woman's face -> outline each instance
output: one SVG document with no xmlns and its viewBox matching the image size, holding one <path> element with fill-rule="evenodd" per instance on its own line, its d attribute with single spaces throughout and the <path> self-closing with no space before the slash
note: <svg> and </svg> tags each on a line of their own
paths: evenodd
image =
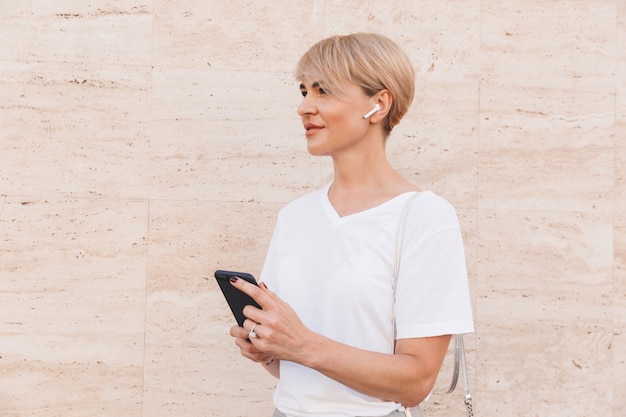
<svg viewBox="0 0 626 417">
<path fill-rule="evenodd" d="M 336 156 L 339 152 L 344 152 L 357 145 L 366 134 L 370 125 L 369 121 L 363 118 L 364 114 L 371 110 L 374 104 L 373 98 L 366 95 L 360 87 L 350 82 L 341 86 L 346 90 L 340 98 L 324 90 L 323 81 L 303 79 L 300 85 L 300 89 L 304 99 L 297 109 L 306 132 L 307 148 L 310 154 L 315 155 Z"/>
</svg>

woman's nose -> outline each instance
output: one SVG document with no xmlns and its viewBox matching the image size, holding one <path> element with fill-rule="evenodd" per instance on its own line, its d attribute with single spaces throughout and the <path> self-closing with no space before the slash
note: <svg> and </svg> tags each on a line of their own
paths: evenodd
<svg viewBox="0 0 626 417">
<path fill-rule="evenodd" d="M 315 104 L 312 99 L 308 98 L 309 97 L 304 97 L 304 98 L 298 107 L 297 112 L 300 116 L 301 116 L 314 113 L 316 110 Z"/>
</svg>

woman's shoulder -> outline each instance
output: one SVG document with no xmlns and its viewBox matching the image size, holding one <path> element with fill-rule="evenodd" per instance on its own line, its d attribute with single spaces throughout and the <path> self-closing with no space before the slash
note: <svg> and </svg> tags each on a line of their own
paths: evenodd
<svg viewBox="0 0 626 417">
<path fill-rule="evenodd" d="M 454 210 L 453 206 L 447 199 L 433 191 L 427 190 L 421 190 L 416 193 L 416 199 L 419 203 L 416 205 L 422 209 L 447 210 Z"/>
<path fill-rule="evenodd" d="M 422 191 L 417 193 L 415 200 L 411 204 L 409 219 L 417 223 L 422 223 L 432 227 L 441 228 L 458 227 L 458 220 L 456 211 L 453 205 L 443 197 L 431 191 Z"/>
</svg>

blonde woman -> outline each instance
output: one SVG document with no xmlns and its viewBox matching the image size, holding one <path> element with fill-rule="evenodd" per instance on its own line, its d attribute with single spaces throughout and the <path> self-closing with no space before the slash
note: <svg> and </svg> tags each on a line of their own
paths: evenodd
<svg viewBox="0 0 626 417">
<path fill-rule="evenodd" d="M 414 416 L 421 415 L 419 406 L 433 388 L 452 335 L 473 332 L 473 325 L 461 232 L 455 211 L 444 199 L 409 182 L 392 167 L 385 154 L 385 143 L 390 133 L 407 112 L 414 96 L 414 71 L 408 57 L 393 41 L 381 35 L 363 33 L 326 38 L 313 46 L 300 58 L 295 72 L 303 99 L 298 108 L 310 154 L 332 158 L 334 175 L 331 183 L 286 205 L 279 214 L 258 287 L 236 278 L 231 284 L 252 296 L 263 309 L 246 306 L 244 327 L 234 326 L 230 332 L 244 356 L 259 363 L 279 380 L 274 396 L 275 416 L 300 417 L 399 416 L 412 407 Z M 401 212 L 411 197 L 401 255 L 402 261 L 396 283 L 394 276 L 395 240 Z"/>
</svg>

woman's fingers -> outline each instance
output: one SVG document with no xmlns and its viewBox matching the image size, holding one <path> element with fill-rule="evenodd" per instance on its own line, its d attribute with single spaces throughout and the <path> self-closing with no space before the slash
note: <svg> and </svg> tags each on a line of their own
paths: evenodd
<svg viewBox="0 0 626 417">
<path fill-rule="evenodd" d="M 245 280 L 236 278 L 238 279 L 231 279 L 231 285 L 252 297 L 262 308 L 261 310 L 253 306 L 245 306 L 243 312 L 246 317 L 255 321 L 256 322 L 261 322 L 264 315 L 263 310 L 268 311 L 275 307 L 279 300 L 267 287 L 262 281 L 258 286 L 250 283 Z"/>
<path fill-rule="evenodd" d="M 256 362 L 266 362 L 271 355 L 268 354 L 257 349 L 251 342 L 248 338 L 248 332 L 250 331 L 238 326 L 233 326 L 230 330 L 230 335 L 235 338 L 235 343 L 239 348 L 242 355 Z"/>
<path fill-rule="evenodd" d="M 250 296 L 263 308 L 265 309 L 266 304 L 270 301 L 270 292 L 264 284 L 255 285 L 246 281 L 246 280 L 233 277 L 230 281 L 233 286 L 238 289 Z"/>
<path fill-rule="evenodd" d="M 247 331 L 243 328 L 239 326 L 233 326 L 232 328 L 231 326 L 229 333 L 232 337 L 237 338 L 246 338 L 247 336 Z"/>
</svg>

